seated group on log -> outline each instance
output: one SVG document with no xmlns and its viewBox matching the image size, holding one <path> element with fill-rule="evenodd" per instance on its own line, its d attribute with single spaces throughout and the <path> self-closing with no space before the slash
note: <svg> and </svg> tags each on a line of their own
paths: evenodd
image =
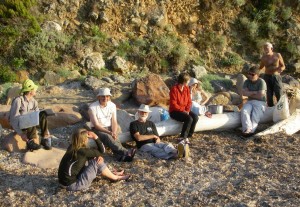
<svg viewBox="0 0 300 207">
<path fill-rule="evenodd" d="M 117 122 L 117 113 L 116 106 L 111 100 L 111 94 L 109 88 L 101 88 L 97 96 L 98 100 L 90 104 L 88 112 L 92 126 L 91 132 L 85 129 L 76 129 L 71 136 L 71 143 L 61 161 L 58 170 L 58 176 L 60 185 L 68 190 L 73 191 L 87 189 L 99 173 L 112 181 L 127 180 L 131 175 L 125 175 L 123 170 L 119 171 L 110 171 L 104 162 L 102 155 L 107 147 L 111 149 L 116 160 L 123 162 L 131 162 L 134 158 L 136 149 L 127 149 L 123 147 L 118 137 L 121 130 Z M 163 159 L 173 159 L 185 157 L 189 157 L 190 151 L 189 146 L 191 137 L 192 138 L 200 115 L 204 115 L 211 119 L 212 114 L 206 110 L 205 104 L 208 100 L 208 96 L 201 88 L 197 79 L 191 77 L 186 73 L 181 73 L 178 77 L 177 84 L 172 87 L 170 91 L 170 100 L 169 113 L 171 118 L 183 123 L 177 147 L 177 150 L 172 144 L 162 142 L 157 131 L 155 124 L 147 119 L 151 111 L 148 105 L 141 104 L 138 110 L 138 119 L 130 123 L 130 133 L 132 138 L 135 142 L 138 150 L 142 152 L 148 153 L 155 157 Z M 251 67 L 247 74 L 247 79 L 244 83 L 242 92 L 243 96 L 247 96 L 248 100 L 241 109 L 241 118 L 243 134 L 247 136 L 254 133 L 262 116 L 267 106 L 273 106 L 273 94 L 274 92 L 278 101 L 282 93 L 282 85 L 279 73 L 283 71 L 285 67 L 280 53 L 273 53 L 273 47 L 269 42 L 264 45 L 265 53 L 261 61 L 260 67 Z M 27 143 L 27 149 L 31 151 L 40 149 L 42 147 L 33 140 L 38 137 L 36 126 L 21 129 L 19 125 L 19 120 L 20 116 L 33 111 L 39 111 L 38 104 L 34 98 L 38 86 L 33 81 L 28 79 L 22 85 L 21 95 L 13 100 L 9 116 L 9 120 L 11 125 L 15 131 Z M 41 131 L 41 145 L 47 150 L 51 150 L 51 136 L 48 129 L 47 114 L 42 111 L 39 114 L 39 124 Z M 88 138 L 95 140 L 98 149 L 88 148 Z M 259 70 L 266 68 L 266 73 L 263 79 L 259 78 Z"/>
</svg>

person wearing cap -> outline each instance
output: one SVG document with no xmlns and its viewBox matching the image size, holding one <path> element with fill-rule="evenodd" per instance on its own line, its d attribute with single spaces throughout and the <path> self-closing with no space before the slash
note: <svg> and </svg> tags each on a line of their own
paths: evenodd
<svg viewBox="0 0 300 207">
<path fill-rule="evenodd" d="M 244 136 L 249 136 L 253 134 L 257 128 L 258 124 L 260 120 L 263 115 L 266 108 L 266 93 L 267 87 L 265 81 L 261 78 L 259 78 L 259 69 L 255 66 L 254 66 L 249 69 L 247 76 L 247 80 L 244 83 L 242 92 L 243 96 L 247 96 L 248 97 L 248 101 L 244 104 L 242 109 L 241 110 L 242 131 Z"/>
<path fill-rule="evenodd" d="M 282 57 L 280 53 L 277 53 L 273 52 L 273 46 L 271 43 L 267 42 L 264 45 L 264 54 L 261 59 L 259 70 L 265 69 L 265 73 L 263 77 L 266 83 L 267 87 L 267 103 L 269 107 L 270 107 L 274 106 L 273 95 L 275 95 L 277 102 L 278 102 L 280 98 L 283 94 L 282 85 L 282 80 L 280 74 L 284 69 L 285 71 L 285 65 Z"/>
<path fill-rule="evenodd" d="M 9 114 L 9 120 L 12 127 L 18 135 L 20 135 L 23 140 L 27 142 L 27 149 L 31 151 L 40 149 L 41 147 L 39 144 L 35 143 L 33 139 L 37 137 L 37 130 L 36 126 L 31 127 L 26 129 L 20 129 L 19 124 L 19 116 L 30 112 L 39 111 L 38 102 L 34 99 L 38 86 L 34 84 L 33 80 L 28 79 L 23 82 L 22 87 L 20 94 L 22 94 L 13 100 Z M 45 112 L 39 112 L 39 125 L 41 132 L 42 140 L 41 138 L 41 143 L 47 151 L 51 149 L 51 137 L 48 128 L 48 123 L 46 118 L 47 116 Z"/>
<path fill-rule="evenodd" d="M 180 122 L 183 122 L 183 126 L 181 131 L 180 138 L 185 144 L 189 144 L 190 143 L 188 138 L 192 138 L 197 123 L 199 118 L 198 115 L 191 111 L 192 102 L 190 92 L 188 85 L 188 84 L 190 77 L 189 75 L 185 73 L 181 73 L 178 77 L 178 83 L 170 89 L 170 102 L 169 109 L 170 117 Z"/>
<path fill-rule="evenodd" d="M 135 140 L 138 149 L 143 152 L 149 153 L 153 156 L 162 159 L 168 159 L 185 157 L 189 157 L 189 146 L 187 145 L 184 146 L 183 143 L 179 143 L 177 149 L 171 144 L 161 142 L 160 138 L 157 131 L 155 124 L 151 121 L 147 120 L 149 113 L 151 112 L 148 105 L 141 104 L 138 110 L 138 119 L 130 123 L 130 131 L 132 139 Z"/>
<path fill-rule="evenodd" d="M 195 78 L 191 78 L 188 85 L 189 85 L 190 92 L 191 94 L 192 104 L 191 111 L 198 115 L 204 115 L 210 118 L 211 118 L 212 115 L 211 114 L 208 110 L 207 112 L 207 108 L 205 105 L 209 99 L 207 95 L 204 91 L 199 84 L 200 82 Z"/>
<path fill-rule="evenodd" d="M 114 155 L 118 161 L 124 161 L 128 162 L 132 161 L 136 150 L 134 149 L 127 150 L 127 149 L 123 147 L 119 139 L 118 140 L 118 135 L 120 128 L 117 122 L 117 116 L 116 105 L 110 100 L 111 96 L 110 89 L 108 88 L 100 88 L 97 97 L 98 100 L 91 104 L 89 107 L 88 113 L 90 118 L 92 129 L 98 136 L 101 140 L 105 146 L 109 147 L 113 152 Z"/>
</svg>

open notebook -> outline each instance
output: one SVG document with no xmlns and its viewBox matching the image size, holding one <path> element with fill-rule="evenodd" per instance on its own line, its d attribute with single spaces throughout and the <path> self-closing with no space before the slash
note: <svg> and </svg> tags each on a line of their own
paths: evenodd
<svg viewBox="0 0 300 207">
<path fill-rule="evenodd" d="M 43 110 L 37 111 L 27 113 L 19 116 L 19 125 L 20 129 L 25 129 L 31 127 L 40 125 L 39 124 L 39 113 L 45 111 L 47 115 L 48 116 L 55 115 L 55 113 L 51 110 L 53 109 L 47 109 Z"/>
</svg>

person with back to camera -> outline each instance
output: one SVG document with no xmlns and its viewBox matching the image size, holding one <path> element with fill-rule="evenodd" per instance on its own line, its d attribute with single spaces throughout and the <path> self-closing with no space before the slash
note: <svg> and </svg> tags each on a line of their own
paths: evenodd
<svg viewBox="0 0 300 207">
<path fill-rule="evenodd" d="M 274 93 L 277 101 L 278 102 L 280 98 L 283 94 L 282 84 L 282 80 L 280 74 L 285 68 L 285 65 L 282 57 L 280 53 L 277 53 L 273 52 L 273 47 L 271 43 L 267 42 L 264 45 L 264 55 L 262 56 L 259 69 L 261 70 L 265 67 L 265 73 L 263 77 L 266 83 L 267 87 L 267 103 L 269 107 L 275 106 L 274 105 L 273 97 Z"/>
<path fill-rule="evenodd" d="M 117 114 L 116 105 L 110 100 L 111 94 L 109 88 L 100 88 L 97 96 L 98 100 L 90 105 L 88 112 L 92 125 L 92 129 L 99 137 L 105 146 L 109 147 L 113 152 L 114 155 L 118 161 L 131 162 L 135 155 L 136 149 L 133 148 L 129 150 L 123 147 L 119 139 L 118 140 L 118 135 L 120 128 L 117 122 Z"/>
<path fill-rule="evenodd" d="M 204 91 L 199 84 L 200 82 L 195 78 L 191 78 L 188 85 L 189 85 L 190 90 L 191 94 L 192 104 L 191 111 L 198 115 L 204 115 L 210 118 L 212 117 L 212 115 L 208 110 L 207 112 L 207 108 L 205 105 L 209 99 L 207 95 Z"/>
<path fill-rule="evenodd" d="M 62 188 L 65 188 L 69 191 L 77 191 L 87 189 L 91 184 L 97 175 L 101 175 L 113 181 L 128 180 L 131 175 L 124 175 L 124 170 L 117 172 L 112 173 L 106 165 L 103 158 L 101 154 L 105 152 L 105 149 L 102 143 L 98 137 L 94 132 L 88 131 L 85 129 L 75 129 L 71 137 L 71 144 L 68 148 L 60 163 L 58 171 L 58 177 L 59 183 Z M 96 149 L 87 148 L 88 138 L 94 139 L 98 148 Z"/>
<path fill-rule="evenodd" d="M 244 136 L 250 136 L 254 133 L 257 128 L 258 124 L 260 120 L 263 115 L 266 108 L 266 93 L 267 87 L 265 82 L 263 79 L 259 78 L 259 69 L 254 66 L 249 69 L 247 76 L 247 80 L 244 83 L 242 92 L 244 96 L 248 96 L 248 100 L 244 105 L 241 110 L 242 131 Z"/>
<path fill-rule="evenodd" d="M 191 99 L 190 91 L 188 85 L 189 79 L 190 79 L 189 75 L 185 73 L 181 73 L 178 77 L 178 83 L 171 88 L 170 93 L 170 104 L 169 109 L 170 117 L 178 121 L 183 122 L 183 126 L 180 135 L 183 143 L 186 144 L 190 144 L 189 137 L 190 139 L 193 135 L 197 122 L 199 118 L 195 113 L 191 111 L 192 102 Z"/>
<path fill-rule="evenodd" d="M 15 98 L 12 102 L 11 108 L 9 114 L 9 120 L 12 127 L 19 136 L 25 141 L 26 141 L 27 149 L 31 151 L 40 149 L 41 147 L 39 144 L 35 143 L 33 139 L 37 137 L 37 126 L 30 127 L 25 129 L 20 129 L 19 122 L 19 116 L 24 115 L 31 112 L 39 111 L 38 103 L 35 99 L 36 93 L 38 86 L 34 84 L 33 80 L 28 79 L 23 82 L 21 91 L 21 95 Z M 47 115 L 46 112 L 41 111 L 39 114 L 39 126 L 41 130 L 41 134 L 42 138 L 41 141 L 41 145 L 43 145 L 46 150 L 51 150 L 51 136 L 48 129 Z"/>
<path fill-rule="evenodd" d="M 189 157 L 189 149 L 188 144 L 185 148 L 182 142 L 178 144 L 178 149 L 175 149 L 172 144 L 168 143 L 161 142 L 160 138 L 158 134 L 157 129 L 155 125 L 152 121 L 147 120 L 150 112 L 151 112 L 148 105 L 141 104 L 138 110 L 138 119 L 130 123 L 130 131 L 132 139 L 135 140 L 138 149 L 143 152 L 150 153 L 152 156 L 163 159 L 169 159 L 176 158 Z"/>
</svg>

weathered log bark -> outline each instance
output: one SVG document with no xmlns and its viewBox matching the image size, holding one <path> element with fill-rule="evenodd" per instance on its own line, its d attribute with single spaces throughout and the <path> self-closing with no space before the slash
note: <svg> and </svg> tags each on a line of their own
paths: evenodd
<svg viewBox="0 0 300 207">
<path fill-rule="evenodd" d="M 286 119 L 279 122 L 275 124 L 269 128 L 259 133 L 252 137 L 259 137 L 280 132 L 283 132 L 289 135 L 291 135 L 299 131 L 300 129 L 300 109 L 297 109 L 291 116 Z"/>
<path fill-rule="evenodd" d="M 211 119 L 205 116 L 200 116 L 195 129 L 195 132 L 211 130 L 219 130 L 232 129 L 241 126 L 240 112 L 230 112 L 232 113 L 217 114 L 213 114 Z M 158 132 L 160 136 L 164 136 L 175 135 L 180 134 L 182 127 L 182 123 L 176 121 L 172 119 L 168 119 L 170 120 L 155 123 Z M 267 109 L 262 118 L 261 123 L 268 123 L 272 121 L 274 107 L 267 108 Z M 132 140 L 129 132 L 125 132 L 118 135 L 118 137 L 121 143 L 125 143 Z M 96 146 L 93 140 L 89 140 L 89 146 L 93 147 Z"/>
</svg>

